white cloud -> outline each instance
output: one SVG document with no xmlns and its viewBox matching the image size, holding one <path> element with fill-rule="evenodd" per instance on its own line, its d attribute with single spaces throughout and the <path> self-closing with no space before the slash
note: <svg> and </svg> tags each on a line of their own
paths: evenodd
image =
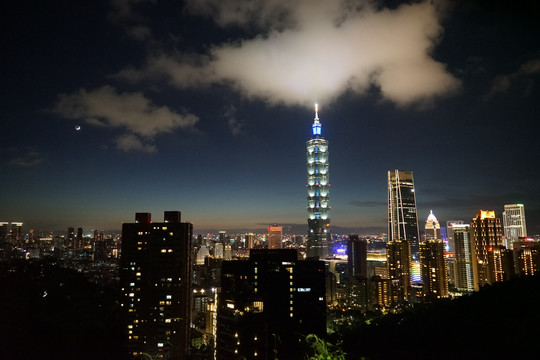
<svg viewBox="0 0 540 360">
<path fill-rule="evenodd" d="M 126 151 L 130 151 L 135 150 L 149 153 L 153 153 L 157 151 L 156 147 L 152 144 L 144 143 L 141 139 L 136 136 L 132 134 L 124 134 L 116 139 L 116 144 L 119 149 Z"/>
<path fill-rule="evenodd" d="M 177 87 L 184 88 L 222 83 L 229 84 L 248 98 L 261 99 L 271 104 L 298 104 L 311 106 L 314 101 L 328 103 L 350 90 L 361 95 L 373 87 L 380 89 L 381 96 L 399 105 L 405 105 L 444 95 L 457 89 L 461 83 L 446 70 L 444 64 L 436 61 L 429 55 L 444 31 L 439 22 L 441 14 L 433 3 L 428 1 L 401 6 L 395 9 L 378 9 L 367 1 L 353 1 L 300 0 L 295 2 L 277 1 L 249 1 L 245 2 L 216 0 L 192 1 L 187 4 L 191 12 L 213 16 L 219 26 L 235 25 L 264 27 L 259 36 L 231 43 L 215 44 L 205 56 L 195 57 L 183 54 L 179 56 L 160 54 L 149 59 L 146 67 L 141 70 L 127 69 L 118 76 L 136 81 L 145 78 L 165 77 Z"/>
<path fill-rule="evenodd" d="M 180 114 L 170 109 L 166 106 L 158 106 L 154 104 L 140 92 L 128 93 L 120 93 L 110 86 L 104 86 L 92 91 L 82 89 L 74 93 L 60 95 L 53 111 L 67 118 L 82 120 L 91 125 L 124 129 L 126 134 L 117 140 L 117 146 L 124 150 L 140 150 L 152 153 L 156 149 L 151 143 L 156 135 L 171 132 L 177 129 L 192 129 L 198 121 L 198 117 L 190 113 Z"/>
</svg>

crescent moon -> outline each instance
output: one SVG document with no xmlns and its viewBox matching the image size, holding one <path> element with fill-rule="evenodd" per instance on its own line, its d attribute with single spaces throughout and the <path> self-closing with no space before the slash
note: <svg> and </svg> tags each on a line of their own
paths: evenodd
<svg viewBox="0 0 540 360">
<path fill-rule="evenodd" d="M 76 125 L 75 128 L 75 130 L 79 131 L 81 128 L 79 125 Z"/>
</svg>

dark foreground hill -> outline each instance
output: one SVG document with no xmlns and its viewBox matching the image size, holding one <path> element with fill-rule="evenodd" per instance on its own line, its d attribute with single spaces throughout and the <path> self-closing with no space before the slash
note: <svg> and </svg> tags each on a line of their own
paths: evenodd
<svg viewBox="0 0 540 360">
<path fill-rule="evenodd" d="M 125 358 L 122 346 L 123 334 L 120 324 L 116 289 L 91 284 L 83 275 L 73 270 L 60 267 L 51 262 L 43 261 L 22 261 L 0 263 L 0 358 L 13 360 L 22 359 L 53 359 L 57 360 L 115 359 L 121 360 Z"/>
<path fill-rule="evenodd" d="M 480 291 L 454 300 L 445 300 L 421 306 L 401 314 L 389 315 L 373 320 L 370 325 L 363 325 L 344 331 L 342 348 L 351 360 L 364 358 L 376 360 L 381 359 L 509 359 L 540 358 L 540 275 L 524 277 L 486 287 Z"/>
</svg>

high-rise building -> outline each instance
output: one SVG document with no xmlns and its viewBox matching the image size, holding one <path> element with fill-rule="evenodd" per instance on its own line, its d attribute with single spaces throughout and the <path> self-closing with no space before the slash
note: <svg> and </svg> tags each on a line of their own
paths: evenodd
<svg viewBox="0 0 540 360">
<path fill-rule="evenodd" d="M 67 235 L 65 245 L 66 248 L 73 249 L 75 245 L 75 230 L 73 227 L 69 227 L 67 231 Z"/>
<path fill-rule="evenodd" d="M 368 278 L 367 263 L 367 240 L 360 239 L 358 235 L 350 234 L 347 244 L 348 266 L 348 274 L 349 278 L 366 279 Z"/>
<path fill-rule="evenodd" d="M 245 234 L 245 247 L 248 249 L 250 249 L 254 248 L 254 239 L 255 235 L 252 233 L 247 233 L 249 234 Z"/>
<path fill-rule="evenodd" d="M 322 337 L 326 332 L 325 276 L 324 262 L 316 260 L 298 260 L 297 249 L 252 249 L 248 261 L 224 261 L 221 268 L 221 291 L 218 302 L 216 355 L 218 360 L 229 359 L 268 359 L 279 358 L 294 359 L 303 357 L 303 347 L 301 341 L 305 335 L 312 333 Z"/>
<path fill-rule="evenodd" d="M 447 249 L 450 253 L 455 251 L 454 243 L 453 230 L 453 226 L 456 225 L 460 225 L 464 223 L 463 220 L 450 220 L 446 222 L 446 237 Z"/>
<path fill-rule="evenodd" d="M 347 285 L 348 289 L 347 294 L 349 307 L 364 309 L 367 309 L 370 303 L 371 298 L 369 289 L 367 251 L 367 240 L 361 239 L 355 234 L 350 234 L 347 243 L 348 267 Z"/>
<path fill-rule="evenodd" d="M 393 170 L 395 171 L 388 171 L 388 233 L 389 241 L 402 240 L 407 240 L 410 245 L 412 260 L 418 260 L 419 243 L 416 201 L 413 175 L 412 171 Z"/>
<path fill-rule="evenodd" d="M 410 245 L 408 240 L 394 240 L 386 243 L 386 251 L 388 271 L 388 275 L 391 281 L 391 294 L 393 303 L 400 303 L 408 300 L 411 284 L 411 264 Z"/>
<path fill-rule="evenodd" d="M 428 239 L 420 244 L 420 259 L 423 287 L 423 294 L 426 299 L 431 299 L 444 298 L 448 297 L 448 282 L 446 265 L 444 247 L 444 242 L 440 239 Z"/>
<path fill-rule="evenodd" d="M 433 239 L 441 239 L 441 232 L 440 225 L 432 210 L 430 210 L 430 213 L 426 221 L 425 228 L 425 238 L 426 240 Z"/>
<path fill-rule="evenodd" d="M 454 277 L 453 282 L 458 291 L 475 291 L 475 282 L 474 276 L 477 274 L 476 267 L 477 266 L 474 249 L 474 243 L 469 224 L 460 224 L 454 223 L 452 226 L 453 245 L 455 249 L 454 254 L 454 272 L 453 270 Z"/>
<path fill-rule="evenodd" d="M 517 241 L 513 243 L 513 251 L 514 255 L 515 267 L 517 275 L 522 276 L 533 275 L 540 272 L 540 242 L 531 240 L 525 240 L 524 237 L 521 241 Z"/>
<path fill-rule="evenodd" d="M 316 257 L 323 258 L 329 256 L 329 244 L 331 241 L 330 229 L 329 182 L 328 141 L 322 137 L 322 127 L 318 117 L 318 108 L 316 104 L 314 121 L 312 127 L 312 138 L 306 142 L 307 152 L 307 175 L 308 225 L 307 252 L 307 257 Z"/>
<path fill-rule="evenodd" d="M 502 230 L 500 218 L 496 218 L 495 211 L 489 211 L 479 210 L 475 218 L 472 219 L 471 229 L 474 241 L 474 249 L 476 261 L 476 268 L 477 274 L 474 279 L 478 281 L 474 288 L 477 289 L 487 284 L 492 284 L 495 282 L 503 280 L 502 271 L 502 264 L 499 264 L 499 260 L 493 256 L 500 254 L 500 249 L 496 250 L 495 247 L 502 245 Z"/>
<path fill-rule="evenodd" d="M 526 237 L 527 234 L 524 208 L 524 204 L 505 204 L 502 218 L 503 222 L 504 235 L 506 236 L 506 244 L 507 249 L 512 249 L 513 242 L 518 241 L 519 237 Z"/>
<path fill-rule="evenodd" d="M 183 359 L 188 356 L 190 319 L 191 309 L 190 303 L 191 287 L 191 241 L 193 224 L 181 222 L 179 211 L 165 211 L 164 222 L 151 222 L 151 213 L 137 213 L 135 223 L 124 223 L 122 227 L 122 248 L 120 264 L 121 305 L 124 310 L 128 337 L 127 346 L 132 355 L 148 354 L 152 359 Z"/>
<path fill-rule="evenodd" d="M 282 247 L 282 227 L 280 226 L 275 225 L 273 226 L 269 226 L 268 229 L 268 236 L 267 247 L 270 249 L 281 249 Z"/>
</svg>

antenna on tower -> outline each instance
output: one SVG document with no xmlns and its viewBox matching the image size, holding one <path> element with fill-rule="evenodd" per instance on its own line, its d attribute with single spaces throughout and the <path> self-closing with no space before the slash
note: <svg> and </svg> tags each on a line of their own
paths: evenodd
<svg viewBox="0 0 540 360">
<path fill-rule="evenodd" d="M 315 108 L 315 119 L 318 119 L 318 104 L 316 103 L 314 104 Z"/>
</svg>

